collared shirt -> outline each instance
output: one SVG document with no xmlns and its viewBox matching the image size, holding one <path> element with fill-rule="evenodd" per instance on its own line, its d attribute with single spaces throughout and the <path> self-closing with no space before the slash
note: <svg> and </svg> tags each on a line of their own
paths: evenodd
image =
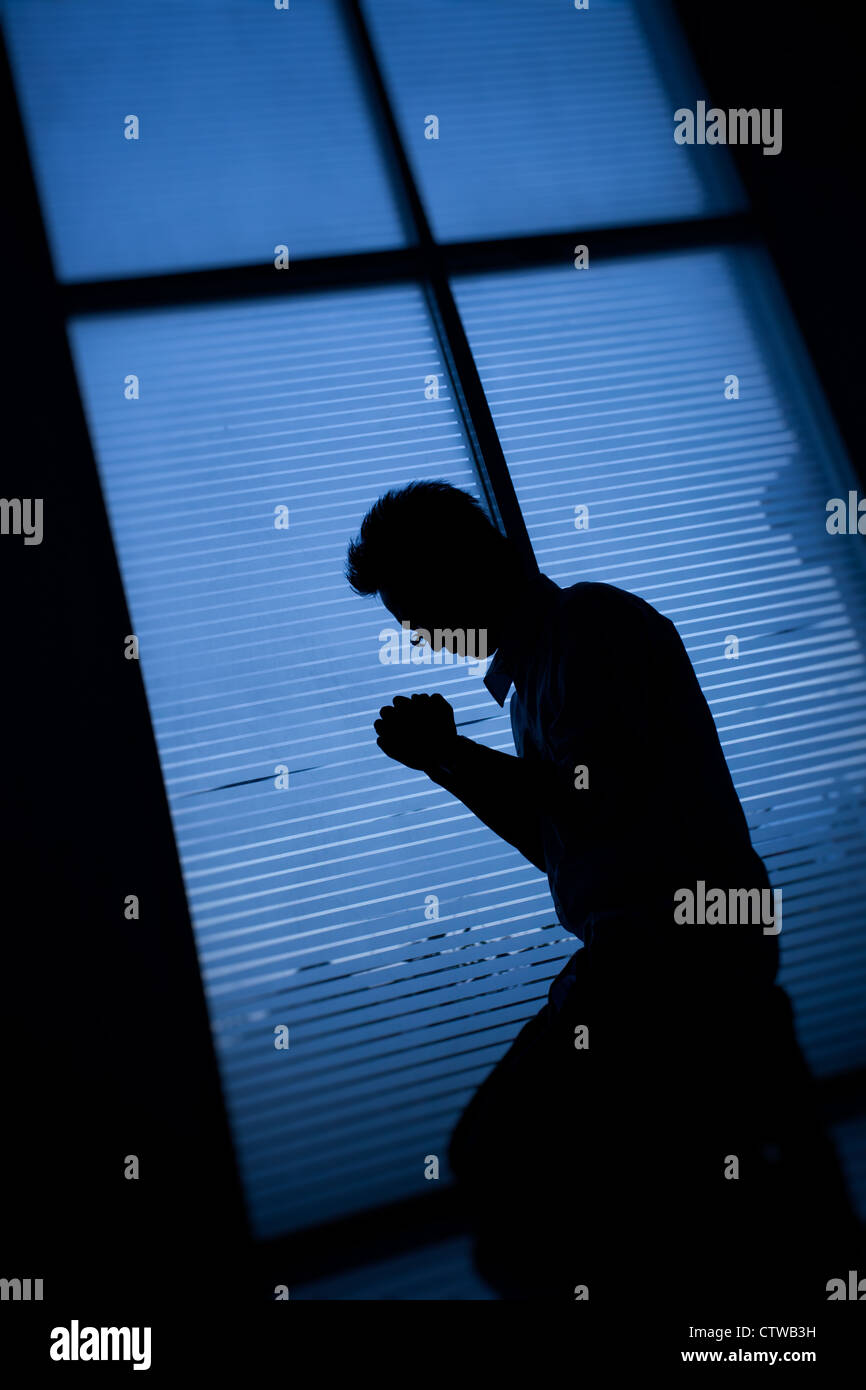
<svg viewBox="0 0 866 1390">
<path fill-rule="evenodd" d="M 568 778 L 568 797 L 555 796 L 542 813 L 540 829 L 550 887 L 560 922 L 582 940 L 611 918 L 672 920 L 674 891 L 703 879 L 708 888 L 768 886 L 765 868 L 752 847 L 747 824 L 728 769 L 713 719 L 674 623 L 637 596 L 607 584 L 582 582 L 563 590 L 543 573 L 529 582 L 486 675 L 485 686 L 501 706 L 513 684 L 510 712 L 515 748 L 521 758 L 554 765 L 561 779 Z"/>
</svg>

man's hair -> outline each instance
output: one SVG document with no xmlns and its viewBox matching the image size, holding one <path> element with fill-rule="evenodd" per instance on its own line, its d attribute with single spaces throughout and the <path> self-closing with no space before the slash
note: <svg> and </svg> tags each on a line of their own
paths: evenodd
<svg viewBox="0 0 866 1390">
<path fill-rule="evenodd" d="M 360 595 L 379 593 L 383 588 L 399 587 L 402 577 L 416 575 L 438 551 L 444 565 L 469 564 L 471 568 L 485 569 L 492 561 L 514 566 L 516 562 L 511 544 L 492 523 L 480 503 L 470 494 L 442 481 L 419 481 L 383 494 L 367 512 L 358 535 L 348 546 L 346 577 L 353 590 Z"/>
</svg>

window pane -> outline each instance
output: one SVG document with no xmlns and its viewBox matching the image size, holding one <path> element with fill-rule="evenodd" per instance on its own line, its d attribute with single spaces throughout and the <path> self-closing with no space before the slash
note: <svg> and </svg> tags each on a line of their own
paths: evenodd
<svg viewBox="0 0 866 1390">
<path fill-rule="evenodd" d="M 446 1139 L 461 1107 L 545 994 L 549 981 L 577 943 L 556 925 L 544 878 L 424 776 L 390 762 L 375 745 L 372 721 L 394 694 L 441 689 L 474 735 L 496 747 L 512 748 L 509 723 L 470 666 L 383 665 L 379 633 L 394 622 L 378 602 L 353 596 L 342 577 L 346 542 L 379 492 L 419 477 L 438 477 L 474 489 L 472 466 L 422 292 L 410 287 L 322 294 L 247 304 L 77 319 L 72 326 L 73 345 L 135 632 L 193 920 L 222 1078 L 254 1229 L 263 1236 L 425 1190 L 424 1155 L 445 1156 Z M 439 400 L 425 400 L 425 379 L 437 373 L 442 385 Z M 140 400 L 124 399 L 124 377 L 140 378 Z M 275 1050 L 274 1028 L 289 1027 L 289 1050 Z M 288 530 L 274 527 L 279 506 L 288 507 Z M 278 767 L 289 768 L 289 787 L 277 788 Z"/>
<path fill-rule="evenodd" d="M 829 1073 L 866 1062 L 866 942 L 862 930 L 866 874 L 866 577 L 862 537 L 827 534 L 826 502 L 856 485 L 814 391 L 811 369 L 801 356 L 766 263 L 757 251 L 713 249 L 598 263 L 588 273 L 559 268 L 460 279 L 454 288 L 541 568 L 563 585 L 584 579 L 609 582 L 640 594 L 677 623 L 710 703 L 757 846 L 783 895 L 782 978 L 795 1000 L 803 1043 L 817 1069 Z M 739 377 L 739 399 L 725 399 L 726 379 Z M 579 505 L 589 508 L 588 529 L 575 529 Z"/>
<path fill-rule="evenodd" d="M 495 6 L 458 0 L 441 0 L 436 4 L 406 4 L 404 0 L 362 0 L 409 155 L 436 236 L 449 241 L 670 220 L 719 214 L 739 208 L 743 202 L 724 147 L 678 146 L 673 140 L 675 110 L 703 95 L 671 33 L 665 46 L 671 91 L 666 91 L 634 4 L 626 0 L 593 0 L 589 10 L 579 12 L 563 0 L 498 0 Z M 425 136 L 429 116 L 439 118 L 438 140 Z"/>
<path fill-rule="evenodd" d="M 239 0 L 187 5 L 168 0 L 118 5 L 112 0 L 6 0 L 4 14 L 18 90 L 58 277 L 64 280 L 97 279 L 227 265 L 273 262 L 275 245 L 287 245 L 290 258 L 393 247 L 405 243 L 377 136 L 373 130 L 335 0 L 294 0 L 289 11 Z M 130 114 L 139 118 L 139 139 L 125 139 L 125 120 Z"/>
</svg>

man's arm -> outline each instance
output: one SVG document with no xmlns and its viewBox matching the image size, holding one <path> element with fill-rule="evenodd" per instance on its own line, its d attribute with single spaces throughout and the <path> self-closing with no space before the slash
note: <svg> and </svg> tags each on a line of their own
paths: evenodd
<svg viewBox="0 0 866 1390">
<path fill-rule="evenodd" d="M 521 759 L 458 736 L 439 762 L 425 769 L 429 777 L 456 797 L 495 833 L 514 847 L 539 870 L 546 873 L 536 779 L 529 774 L 527 764 Z"/>
<path fill-rule="evenodd" d="M 454 795 L 495 833 L 514 847 L 540 871 L 546 872 L 541 826 L 542 815 L 566 817 L 575 811 L 573 784 L 565 772 L 549 763 L 531 762 L 490 748 L 457 734 L 452 708 L 441 695 L 417 695 L 410 698 L 396 697 L 393 705 L 382 709 L 375 725 L 378 745 L 390 756 L 405 765 L 425 771 L 430 778 Z"/>
</svg>

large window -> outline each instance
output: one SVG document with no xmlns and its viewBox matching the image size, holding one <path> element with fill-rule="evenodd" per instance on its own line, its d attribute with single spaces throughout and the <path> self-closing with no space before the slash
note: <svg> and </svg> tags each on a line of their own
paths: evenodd
<svg viewBox="0 0 866 1390">
<path fill-rule="evenodd" d="M 452 1123 L 577 944 L 555 921 L 545 880 L 431 783 L 381 756 L 370 729 L 378 707 L 396 694 L 441 688 L 473 737 L 510 749 L 509 725 L 472 666 L 389 665 L 380 660 L 389 614 L 350 595 L 341 574 L 346 542 L 379 492 L 415 478 L 443 478 L 475 491 L 559 583 L 600 578 L 640 593 L 677 622 L 713 710 L 756 843 L 784 896 L 783 969 L 810 1061 L 827 1077 L 865 1064 L 866 943 L 855 927 L 866 884 L 866 573 L 857 541 L 825 532 L 825 501 L 855 484 L 766 257 L 743 233 L 744 197 L 724 148 L 677 146 L 672 112 L 702 91 L 663 6 L 600 0 L 583 12 L 562 3 L 293 0 L 288 11 L 238 0 L 186 5 L 6 0 L 3 13 L 58 280 L 75 296 L 69 335 L 130 610 L 180 856 L 223 1085 L 253 1232 L 268 1237 L 425 1191 L 425 1155 L 444 1155 Z M 272 284 L 220 280 L 222 269 L 271 266 Z M 130 309 L 145 302 L 154 275 L 161 307 Z M 575 243 L 589 247 L 588 269 L 572 264 Z M 369 252 L 387 253 L 370 284 Z M 212 272 L 213 302 L 202 302 L 204 273 Z"/>
<path fill-rule="evenodd" d="M 544 984 L 574 940 L 554 923 L 546 882 L 428 779 L 384 760 L 371 729 L 379 706 L 434 681 L 454 704 L 460 724 L 498 748 L 511 745 L 507 715 L 489 700 L 474 664 L 428 667 L 382 663 L 391 615 L 354 597 L 343 579 L 346 541 L 379 491 L 431 474 L 473 489 L 474 469 L 423 293 L 414 286 L 340 291 L 239 305 L 77 318 L 71 332 L 135 631 L 181 858 L 225 1090 L 254 1228 L 263 1235 L 424 1190 L 423 1156 L 443 1151 L 448 1125 L 546 989 Z M 119 365 L 136 369 L 142 396 L 131 403 L 117 387 Z M 289 1028 L 289 1050 L 276 1050 L 274 1028 Z M 438 399 L 426 399 L 424 382 L 439 381 Z"/>
<path fill-rule="evenodd" d="M 294 0 L 290 15 L 241 0 L 150 1 L 120 7 L 109 0 L 8 0 L 3 10 L 57 275 L 67 282 L 259 262 L 270 257 L 274 244 L 288 244 L 291 257 L 401 246 L 405 236 L 357 69 L 344 38 L 337 0 Z"/>
</svg>

